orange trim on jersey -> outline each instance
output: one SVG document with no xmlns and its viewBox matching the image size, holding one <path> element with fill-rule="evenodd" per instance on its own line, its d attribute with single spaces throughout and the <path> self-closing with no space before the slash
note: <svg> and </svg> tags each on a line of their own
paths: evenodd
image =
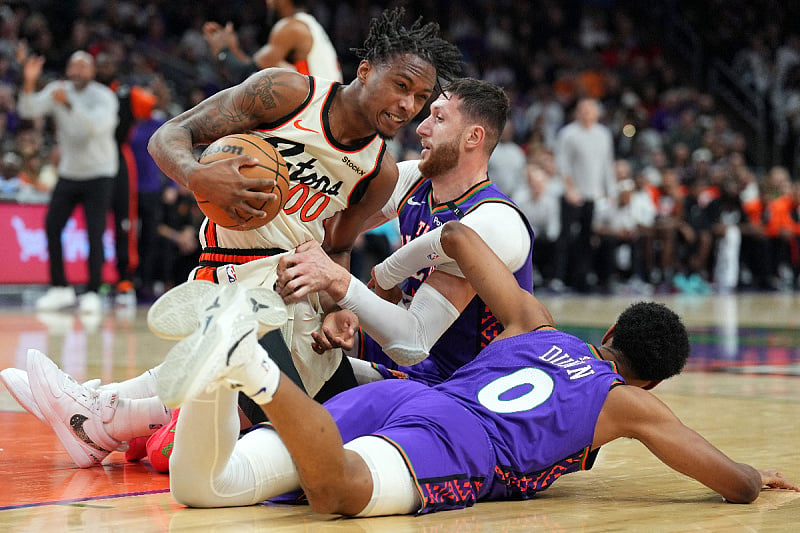
<svg viewBox="0 0 800 533">
<path fill-rule="evenodd" d="M 209 219 L 204 222 L 205 225 L 202 229 L 205 239 L 207 247 L 215 247 L 218 245 L 217 242 L 216 224 Z"/>
<path fill-rule="evenodd" d="M 202 251 L 199 259 L 200 263 L 217 263 L 221 265 L 234 264 L 242 264 L 272 256 L 270 254 L 248 255 L 233 253 L 226 253 L 210 252 Z"/>
<path fill-rule="evenodd" d="M 199 267 L 194 271 L 193 276 L 193 280 L 200 280 L 209 281 L 213 283 L 217 283 L 216 272 L 216 267 Z"/>
<path fill-rule="evenodd" d="M 299 73 L 307 75 L 310 75 L 310 72 L 307 60 L 299 60 L 294 62 L 294 66 Z"/>
</svg>

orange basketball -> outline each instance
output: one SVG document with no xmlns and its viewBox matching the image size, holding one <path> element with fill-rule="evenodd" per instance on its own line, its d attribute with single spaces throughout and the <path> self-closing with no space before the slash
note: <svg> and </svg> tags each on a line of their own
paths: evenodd
<svg viewBox="0 0 800 533">
<path fill-rule="evenodd" d="M 260 227 L 271 221 L 282 209 L 288 196 L 289 185 L 288 168 L 283 158 L 269 142 L 255 135 L 242 133 L 230 135 L 220 138 L 208 146 L 201 155 L 199 162 L 204 164 L 246 154 L 257 159 L 259 163 L 255 166 L 241 167 L 240 172 L 245 178 L 266 178 L 275 180 L 275 187 L 262 192 L 272 192 L 278 196 L 277 201 L 250 203 L 252 207 L 266 212 L 267 216 L 263 218 L 246 216 L 246 222 L 240 223 L 235 221 L 219 206 L 195 194 L 199 208 L 209 219 L 221 227 L 234 230 L 245 231 Z"/>
</svg>

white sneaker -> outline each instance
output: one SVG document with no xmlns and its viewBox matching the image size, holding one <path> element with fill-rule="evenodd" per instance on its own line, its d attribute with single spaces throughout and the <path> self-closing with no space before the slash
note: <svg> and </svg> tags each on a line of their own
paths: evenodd
<svg viewBox="0 0 800 533">
<path fill-rule="evenodd" d="M 84 314 L 97 315 L 101 314 L 103 307 L 102 301 L 99 295 L 93 291 L 89 291 L 79 297 L 79 311 Z"/>
<path fill-rule="evenodd" d="M 47 423 L 31 392 L 27 372 L 23 370 L 15 368 L 6 368 L 0 372 L 0 379 L 17 402 L 27 411 L 35 416 L 41 421 Z"/>
<path fill-rule="evenodd" d="M 75 305 L 77 300 L 74 288 L 70 286 L 66 287 L 58 287 L 54 286 L 49 288 L 45 294 L 36 301 L 35 306 L 38 311 L 54 311 Z"/>
<path fill-rule="evenodd" d="M 111 438 L 105 430 L 104 423 L 110 421 L 116 411 L 117 403 L 117 394 L 109 391 L 98 391 L 82 385 L 60 370 L 47 356 L 31 348 L 28 352 L 28 378 L 32 394 L 45 420 L 51 425 L 60 441 L 74 462 L 82 468 L 100 464 L 105 457 L 120 446 L 121 442 Z"/>
<path fill-rule="evenodd" d="M 274 387 L 271 391 L 251 391 L 255 393 L 266 392 L 270 398 L 276 387 L 280 372 L 258 343 L 257 331 L 259 324 L 256 312 L 260 309 L 269 309 L 278 326 L 286 320 L 286 309 L 280 297 L 272 291 L 255 289 L 247 290 L 236 284 L 224 285 L 202 308 L 201 326 L 171 349 L 158 373 L 157 394 L 167 407 L 176 408 L 202 392 L 210 392 L 220 386 L 227 386 L 233 389 L 241 389 L 245 384 L 236 377 L 237 371 L 249 365 L 258 365 L 264 362 L 275 372 Z"/>
<path fill-rule="evenodd" d="M 204 312 L 203 302 L 210 301 L 220 293 L 225 286 L 202 280 L 190 280 L 179 285 L 163 294 L 149 309 L 147 315 L 148 328 L 156 335 L 167 340 L 179 340 L 188 337 L 200 326 L 200 319 Z M 246 290 L 253 311 L 259 324 L 258 331 L 259 337 L 268 331 L 278 328 L 287 320 L 286 307 L 281 298 L 272 290 L 262 287 L 258 287 Z"/>
</svg>

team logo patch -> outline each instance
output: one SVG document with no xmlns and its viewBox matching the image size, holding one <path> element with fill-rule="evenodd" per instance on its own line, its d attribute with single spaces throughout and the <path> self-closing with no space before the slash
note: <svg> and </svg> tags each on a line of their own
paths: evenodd
<svg viewBox="0 0 800 533">
<path fill-rule="evenodd" d="M 237 281 L 237 277 L 234 266 L 235 265 L 230 265 L 230 264 L 225 266 L 225 272 L 229 283 L 233 283 Z"/>
</svg>

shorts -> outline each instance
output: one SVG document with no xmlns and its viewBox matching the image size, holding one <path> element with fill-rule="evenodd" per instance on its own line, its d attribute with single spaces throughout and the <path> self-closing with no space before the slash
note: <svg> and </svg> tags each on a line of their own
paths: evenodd
<svg viewBox="0 0 800 533">
<path fill-rule="evenodd" d="M 293 361 L 307 393 L 312 397 L 316 395 L 328 379 L 335 373 L 341 362 L 343 355 L 341 349 L 329 350 L 322 354 L 317 354 L 311 347 L 312 340 L 311 333 L 320 330 L 324 314 L 315 292 L 302 300 L 287 306 L 289 318 L 280 331 L 291 352 Z M 237 265 L 225 265 L 214 268 L 210 267 L 199 267 L 192 272 L 190 279 L 200 278 L 209 280 L 213 279 L 218 283 L 239 283 L 248 288 L 261 286 L 273 289 L 277 279 L 277 266 L 281 257 L 294 252 L 286 252 Z M 213 272 L 209 276 L 210 268 Z"/>
<path fill-rule="evenodd" d="M 474 505 L 492 482 L 496 463 L 491 443 L 478 418 L 460 403 L 448 395 L 418 382 L 403 380 L 387 380 L 369 383 L 341 393 L 324 404 L 334 418 L 345 442 L 367 435 L 373 435 L 383 438 L 395 446 L 403 456 L 416 484 L 422 499 L 420 513 L 463 508 Z"/>
</svg>

